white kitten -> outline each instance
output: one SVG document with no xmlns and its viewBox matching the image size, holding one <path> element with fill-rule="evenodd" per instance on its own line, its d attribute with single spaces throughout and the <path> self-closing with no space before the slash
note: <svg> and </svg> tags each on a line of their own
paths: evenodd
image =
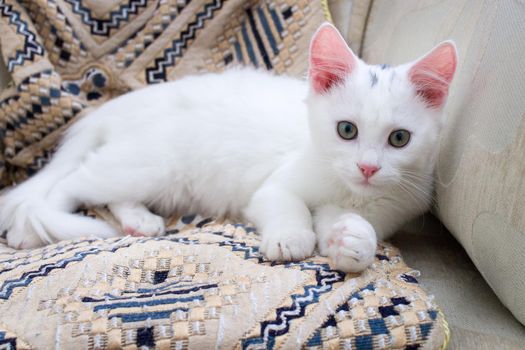
<svg viewBox="0 0 525 350">
<path fill-rule="evenodd" d="M 69 129 L 52 161 L 39 173 L 3 196 L 0 209 L 1 228 L 7 231 L 8 245 L 17 248 L 31 248 L 55 241 L 93 234 L 101 238 L 120 234 L 102 221 L 71 214 L 80 205 L 108 205 L 126 234 L 153 236 L 164 232 L 163 219 L 146 209 L 150 208 L 162 215 L 192 211 L 210 215 L 225 215 L 254 222 L 262 236 L 261 250 L 270 260 L 298 260 L 312 255 L 317 241 L 320 253 L 332 257 L 337 268 L 347 271 L 361 271 L 374 260 L 377 236 L 384 239 L 407 221 L 427 210 L 431 198 L 432 176 L 441 126 L 441 113 L 456 66 L 456 52 L 453 43 L 443 42 L 420 60 L 394 68 L 367 65 L 355 56 L 332 25 L 324 24 L 316 33 L 311 43 L 309 82 L 246 69 L 184 78 L 176 82 L 153 86 L 119 97 L 102 106 Z"/>
</svg>

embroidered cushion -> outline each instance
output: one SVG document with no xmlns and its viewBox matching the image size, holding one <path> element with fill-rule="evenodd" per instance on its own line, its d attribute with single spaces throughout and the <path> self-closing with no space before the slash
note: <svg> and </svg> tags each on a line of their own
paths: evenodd
<svg viewBox="0 0 525 350">
<path fill-rule="evenodd" d="M 307 349 L 414 349 L 421 348 L 438 349 L 445 343 L 447 328 L 445 320 L 431 297 L 420 288 L 417 282 L 417 272 L 405 265 L 396 249 L 389 244 L 379 244 L 375 263 L 361 275 L 343 273 L 332 269 L 328 258 L 316 257 L 295 263 L 273 263 L 266 261 L 258 250 L 259 238 L 251 227 L 225 222 L 217 222 L 197 216 L 185 216 L 169 225 L 168 235 L 155 238 L 123 238 L 104 240 L 89 239 L 61 243 L 30 251 L 0 253 L 0 344 L 14 344 L 17 349 L 58 347 L 64 349 L 110 349 L 127 348 L 186 349 L 234 348 L 253 349 L 294 349 L 300 347 Z"/>
</svg>

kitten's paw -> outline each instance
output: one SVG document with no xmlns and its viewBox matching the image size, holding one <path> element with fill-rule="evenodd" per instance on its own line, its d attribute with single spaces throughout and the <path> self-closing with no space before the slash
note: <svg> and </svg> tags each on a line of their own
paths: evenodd
<svg viewBox="0 0 525 350">
<path fill-rule="evenodd" d="M 377 241 L 375 230 L 369 222 L 357 214 L 346 214 L 333 226 L 331 234 L 328 238 L 327 242 L 320 244 L 322 254 L 331 257 L 336 269 L 346 272 L 360 272 L 367 268 L 374 260 L 376 251 Z"/>
<path fill-rule="evenodd" d="M 295 261 L 304 259 L 312 256 L 315 246 L 316 240 L 316 236 L 314 232 L 307 230 L 297 230 L 299 231 L 283 232 L 279 234 L 275 233 L 267 234 L 262 234 L 262 242 L 260 247 L 261 251 L 269 261 Z"/>
<path fill-rule="evenodd" d="M 149 212 L 139 211 L 130 211 L 128 215 L 121 217 L 121 223 L 123 231 L 125 234 L 133 236 L 145 236 L 152 237 L 160 235 L 165 232 L 165 226 L 163 218 Z"/>
<path fill-rule="evenodd" d="M 6 238 L 8 246 L 9 246 L 15 249 L 31 249 L 41 247 L 45 245 L 46 243 L 40 239 L 41 238 L 37 235 L 28 231 L 22 232 L 24 231 L 18 231 L 11 229 L 7 232 Z"/>
</svg>

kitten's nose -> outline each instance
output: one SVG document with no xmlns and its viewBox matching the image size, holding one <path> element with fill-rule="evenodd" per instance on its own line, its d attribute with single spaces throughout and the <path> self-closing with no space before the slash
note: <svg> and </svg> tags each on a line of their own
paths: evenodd
<svg viewBox="0 0 525 350">
<path fill-rule="evenodd" d="M 374 165 L 362 164 L 357 164 L 357 165 L 363 174 L 366 179 L 367 179 L 374 175 L 380 168 L 380 167 Z"/>
</svg>

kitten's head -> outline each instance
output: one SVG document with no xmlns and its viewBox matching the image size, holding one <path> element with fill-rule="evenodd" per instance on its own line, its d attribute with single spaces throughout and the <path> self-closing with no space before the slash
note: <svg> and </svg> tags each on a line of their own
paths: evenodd
<svg viewBox="0 0 525 350">
<path fill-rule="evenodd" d="M 310 129 L 314 143 L 326 163 L 352 191 L 364 196 L 379 195 L 395 187 L 409 187 L 432 174 L 442 122 L 442 109 L 446 101 L 449 86 L 455 72 L 457 59 L 455 45 L 451 42 L 443 42 L 423 57 L 413 62 L 395 67 L 369 65 L 358 59 L 335 28 L 329 24 L 323 24 L 313 37 L 310 49 L 310 66 L 309 70 L 310 92 L 308 99 Z"/>
</svg>

